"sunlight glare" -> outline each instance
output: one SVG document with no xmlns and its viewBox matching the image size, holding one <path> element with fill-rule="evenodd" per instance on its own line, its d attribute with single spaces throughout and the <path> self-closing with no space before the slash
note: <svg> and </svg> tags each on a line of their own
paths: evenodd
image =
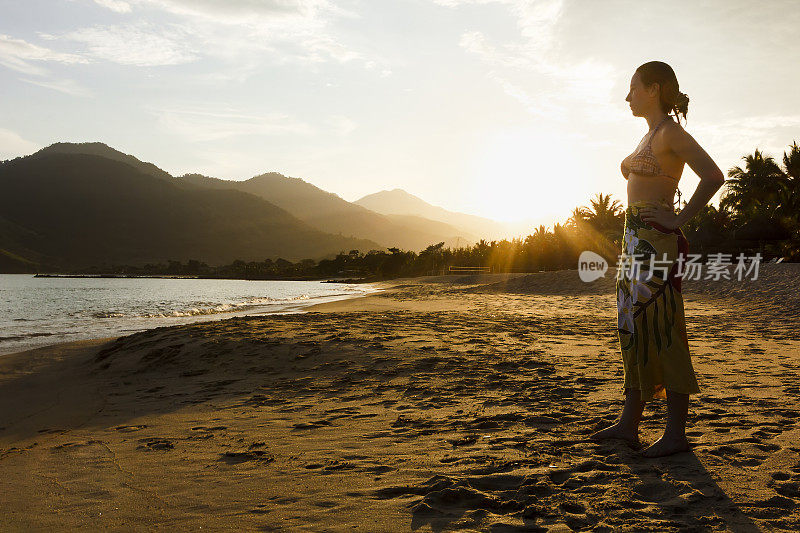
<svg viewBox="0 0 800 533">
<path fill-rule="evenodd" d="M 465 196 L 478 199 L 474 211 L 484 216 L 502 221 L 511 221 L 548 218 L 564 222 L 587 186 L 589 172 L 580 156 L 580 141 L 572 134 L 558 134 L 531 128 L 502 131 L 486 141 L 484 151 L 476 156 L 475 171 L 468 184 L 469 191 Z"/>
</svg>

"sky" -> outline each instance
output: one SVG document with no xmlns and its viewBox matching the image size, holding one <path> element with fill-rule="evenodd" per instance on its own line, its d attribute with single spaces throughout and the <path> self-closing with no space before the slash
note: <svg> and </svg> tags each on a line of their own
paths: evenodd
<svg viewBox="0 0 800 533">
<path fill-rule="evenodd" d="M 401 188 L 432 204 L 501 221 L 564 222 L 575 208 L 601 192 L 625 203 L 627 186 L 619 166 L 648 130 L 645 118 L 632 116 L 625 100 L 635 68 L 651 59 L 670 63 L 690 101 L 685 127 L 725 173 L 758 148 L 778 161 L 794 140 L 800 141 L 800 71 L 795 66 L 800 53 L 800 14 L 793 0 L 754 2 L 747 0 L 657 2 L 525 0 L 0 0 L 0 160 L 26 155 L 55 142 L 102 142 L 177 175 L 194 172 L 225 179 L 243 180 L 269 171 L 297 177 L 351 201 L 381 190 Z M 679 186 L 687 201 L 700 179 L 686 166 Z"/>
</svg>

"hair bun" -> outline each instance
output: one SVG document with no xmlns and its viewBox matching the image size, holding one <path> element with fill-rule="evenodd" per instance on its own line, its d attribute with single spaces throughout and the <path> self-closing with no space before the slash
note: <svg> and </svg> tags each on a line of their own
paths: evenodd
<svg viewBox="0 0 800 533">
<path fill-rule="evenodd" d="M 677 97 L 676 95 L 675 102 L 673 108 L 679 113 L 683 114 L 685 118 L 688 111 L 689 96 L 684 93 L 679 91 Z"/>
</svg>

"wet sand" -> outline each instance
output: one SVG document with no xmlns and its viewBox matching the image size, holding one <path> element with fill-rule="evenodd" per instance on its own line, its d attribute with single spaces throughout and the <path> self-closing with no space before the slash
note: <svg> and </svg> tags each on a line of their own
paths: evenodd
<svg viewBox="0 0 800 533">
<path fill-rule="evenodd" d="M 662 458 L 647 459 L 620 441 L 590 442 L 586 436 L 614 421 L 623 403 L 613 267 L 605 279 L 583 284 L 574 270 L 531 274 L 407 278 L 385 283 L 385 293 L 313 306 L 304 314 L 251 316 L 148 330 L 125 337 L 68 343 L 0 357 L 0 515 L 4 530 L 93 530 L 410 531 L 799 531 L 800 520 L 800 264 L 763 265 L 758 281 L 684 281 L 688 336 L 701 393 L 691 398 L 687 432 L 692 451 Z M 639 433 L 645 445 L 656 441 L 663 431 L 667 404 L 657 400 L 647 405 Z"/>
</svg>

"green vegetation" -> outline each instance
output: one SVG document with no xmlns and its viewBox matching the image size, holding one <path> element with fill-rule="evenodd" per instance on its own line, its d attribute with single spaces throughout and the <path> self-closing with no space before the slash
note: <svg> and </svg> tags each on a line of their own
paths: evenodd
<svg viewBox="0 0 800 533">
<path fill-rule="evenodd" d="M 304 259 L 295 263 L 284 259 L 256 261 L 236 260 L 224 266 L 210 266 L 198 260 L 139 266 L 116 265 L 68 271 L 83 274 L 157 275 L 181 275 L 213 278 L 280 279 L 362 278 L 368 280 L 446 273 L 449 266 L 488 266 L 492 272 L 530 272 L 576 268 L 578 256 L 584 250 L 594 250 L 614 265 L 620 252 L 625 212 L 619 201 L 601 193 L 590 201 L 590 205 L 575 208 L 565 224 L 555 224 L 551 230 L 541 225 L 525 238 L 487 242 L 483 240 L 471 247 L 443 248 L 443 241 L 429 246 L 419 253 L 392 248 L 385 251 L 373 249 L 365 253 L 353 248 L 348 252 L 341 251 L 332 259 Z M 709 205 L 682 228 L 689 241 L 691 254 L 727 253 L 751 255 L 759 251 L 765 259 L 781 257 L 786 261 L 800 261 L 800 149 L 795 141 L 783 155 L 782 166 L 758 150 L 744 157 L 745 166 L 729 169 L 719 208 Z"/>
<path fill-rule="evenodd" d="M 237 259 L 251 261 L 280 255 L 294 262 L 309 257 L 330 257 L 342 249 L 380 247 L 375 241 L 331 234 L 312 227 L 277 206 L 251 194 L 229 189 L 215 190 L 193 186 L 174 179 L 155 176 L 125 162 L 99 155 L 76 153 L 44 152 L 0 164 L 0 248 L 7 253 L 0 260 L 0 272 L 69 272 L 92 267 L 108 270 L 115 264 L 141 265 L 149 261 L 198 259 L 216 265 L 229 263 Z"/>
</svg>

